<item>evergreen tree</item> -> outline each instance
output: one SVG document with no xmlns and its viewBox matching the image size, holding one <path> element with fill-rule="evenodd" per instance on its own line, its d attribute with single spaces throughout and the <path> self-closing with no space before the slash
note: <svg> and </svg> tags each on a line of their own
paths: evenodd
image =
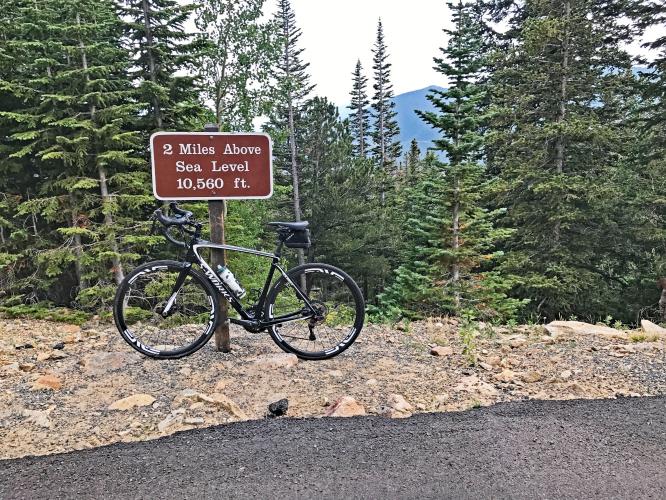
<svg viewBox="0 0 666 500">
<path fill-rule="evenodd" d="M 410 143 L 410 148 L 405 157 L 405 166 L 406 176 L 412 178 L 416 176 L 419 165 L 421 161 L 421 153 L 420 149 L 418 145 L 418 141 L 414 138 Z"/>
<path fill-rule="evenodd" d="M 308 96 L 314 87 L 310 82 L 310 78 L 307 70 L 309 63 L 304 63 L 301 57 L 303 50 L 297 47 L 302 31 L 297 27 L 294 12 L 288 0 L 279 0 L 275 21 L 278 27 L 280 35 L 280 56 L 275 71 L 275 77 L 277 81 L 276 102 L 268 129 L 272 133 L 276 148 L 276 158 L 279 163 L 278 168 L 288 171 L 291 182 L 291 198 L 294 217 L 296 221 L 302 220 L 302 213 L 299 177 L 300 173 L 297 121 Z M 303 250 L 298 249 L 298 260 L 300 264 L 305 262 Z"/>
<path fill-rule="evenodd" d="M 359 280 L 367 298 L 372 299 L 381 279 L 389 270 L 389 264 L 382 254 L 393 236 L 387 230 L 388 224 L 379 205 L 378 190 L 378 179 L 372 162 L 367 159 L 357 158 L 353 153 L 352 137 L 346 122 L 341 121 L 337 108 L 325 98 L 315 97 L 307 102 L 299 116 L 297 127 L 300 158 L 303 213 L 311 223 L 312 245 L 308 254 L 309 261 L 324 261 L 339 265 Z"/>
<path fill-rule="evenodd" d="M 567 0 L 563 1 L 529 1 L 522 5 L 509 5 L 506 10 L 513 38 L 498 55 L 494 72 L 490 80 L 494 110 L 489 159 L 492 171 L 500 173 L 505 194 L 496 202 L 510 210 L 505 222 L 518 230 L 506 247 L 512 253 L 502 267 L 506 273 L 520 273 L 524 282 L 514 290 L 517 295 L 531 300 L 531 313 L 538 317 L 552 318 L 573 315 L 602 317 L 610 313 L 612 298 L 622 293 L 627 255 L 618 251 L 627 237 L 613 219 L 619 208 L 615 202 L 622 194 L 618 159 L 627 153 L 630 131 L 626 124 L 624 110 L 625 93 L 632 87 L 631 59 L 619 45 L 632 40 L 632 24 L 621 21 L 628 2 L 597 2 L 593 0 Z"/>
<path fill-rule="evenodd" d="M 190 130 L 192 121 L 200 114 L 201 106 L 198 101 L 198 94 L 193 77 L 188 73 L 198 49 L 197 45 L 184 27 L 191 13 L 193 7 L 180 5 L 176 0 L 122 0 L 122 13 L 127 20 L 126 26 L 129 51 L 133 65 L 131 76 L 138 86 L 137 97 L 142 107 L 138 120 L 138 126 L 146 136 L 156 130 Z"/>
<path fill-rule="evenodd" d="M 373 129 L 371 135 L 373 142 L 372 153 L 379 165 L 384 169 L 393 169 L 401 154 L 401 145 L 397 139 L 400 133 L 396 118 L 395 106 L 392 85 L 390 81 L 390 71 L 391 65 L 388 61 L 388 53 L 384 38 L 383 26 L 380 18 L 378 23 L 376 40 L 373 48 L 374 92 L 372 103 L 373 115 Z"/>
<path fill-rule="evenodd" d="M 354 153 L 357 158 L 366 158 L 368 154 L 369 136 L 370 131 L 369 116 L 369 101 L 366 90 L 367 78 L 363 75 L 361 62 L 358 59 L 353 74 L 353 84 L 351 93 L 351 104 L 347 107 L 351 110 L 350 117 L 350 129 L 354 143 Z"/>
<path fill-rule="evenodd" d="M 26 192 L 17 208 L 17 216 L 28 216 L 32 221 L 35 237 L 45 234 L 50 241 L 35 259 L 41 277 L 52 279 L 63 274 L 72 263 L 75 267 L 81 301 L 108 301 L 114 293 L 107 280 L 113 276 L 117 284 L 124 276 L 121 256 L 130 259 L 137 255 L 123 253 L 119 236 L 127 230 L 133 238 L 134 219 L 130 209 L 152 202 L 152 197 L 144 195 L 148 178 L 144 161 L 136 156 L 140 146 L 137 135 L 126 130 L 137 111 L 132 86 L 127 74 L 128 58 L 121 46 L 122 24 L 111 1 L 75 0 L 59 1 L 41 0 L 29 14 L 43 24 L 39 37 L 43 42 L 26 68 L 26 79 L 14 80 L 8 88 L 16 96 L 28 96 L 21 108 L 1 115 L 13 124 L 10 158 L 22 161 L 29 159 L 32 165 L 32 197 Z M 25 57 L 25 52 L 13 53 L 13 43 L 7 43 L 9 57 Z M 65 239 L 64 243 L 54 244 L 56 238 Z M 19 40 L 24 35 L 14 32 Z"/>
<path fill-rule="evenodd" d="M 496 243 L 510 234 L 511 230 L 494 228 L 493 221 L 502 210 L 487 211 L 483 207 L 484 197 L 488 195 L 490 182 L 485 179 L 485 168 L 482 162 L 483 130 L 487 114 L 482 105 L 485 99 L 485 88 L 478 83 L 484 64 L 482 29 L 470 5 L 459 1 L 447 3 L 453 14 L 454 29 L 443 31 L 450 37 L 447 46 L 441 50 L 443 57 L 435 59 L 435 69 L 449 78 L 449 89 L 431 91 L 427 97 L 437 111 L 417 112 L 425 122 L 440 132 L 441 136 L 434 141 L 434 149 L 446 154 L 446 162 L 431 157 L 415 183 L 404 192 L 412 209 L 405 229 L 412 243 L 406 254 L 407 260 L 396 272 L 396 281 L 380 299 L 390 312 L 400 311 L 404 314 L 470 314 L 497 320 L 514 314 L 520 303 L 505 296 L 506 286 L 495 272 L 489 270 L 490 261 L 501 255 L 493 249 Z M 418 147 L 413 140 L 411 154 L 418 157 Z"/>
</svg>

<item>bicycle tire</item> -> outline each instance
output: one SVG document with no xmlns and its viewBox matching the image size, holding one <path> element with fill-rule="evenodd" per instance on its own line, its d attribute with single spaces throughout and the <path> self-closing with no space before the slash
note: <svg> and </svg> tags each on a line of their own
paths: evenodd
<svg viewBox="0 0 666 500">
<path fill-rule="evenodd" d="M 126 276 L 119 286 L 116 293 L 113 310 L 115 323 L 123 339 L 133 348 L 146 356 L 158 359 L 175 359 L 190 355 L 197 351 L 209 341 L 215 330 L 219 316 L 217 292 L 203 274 L 197 270 L 190 267 L 187 274 L 193 284 L 200 287 L 205 295 L 210 309 L 210 313 L 205 328 L 199 336 L 193 341 L 176 349 L 170 350 L 160 350 L 142 341 L 141 334 L 131 329 L 125 314 L 125 307 L 128 293 L 131 289 L 132 284 L 142 276 L 146 276 L 153 272 L 168 270 L 178 274 L 189 265 L 187 263 L 168 260 L 161 260 L 146 263 L 139 266 Z"/>
<path fill-rule="evenodd" d="M 333 278 L 346 286 L 353 301 L 354 318 L 347 333 L 343 337 L 341 341 L 337 342 L 331 347 L 317 351 L 309 351 L 298 348 L 291 344 L 280 330 L 282 325 L 277 325 L 267 328 L 274 342 L 285 352 L 292 353 L 304 360 L 321 360 L 333 358 L 349 348 L 361 332 L 365 317 L 365 303 L 360 289 L 351 277 L 343 271 L 331 265 L 310 263 L 298 266 L 293 268 L 286 273 L 292 282 L 298 285 L 302 275 L 312 275 L 316 273 Z M 264 313 L 264 318 L 269 319 L 273 317 L 276 301 L 280 293 L 285 290 L 288 284 L 287 280 L 282 275 L 268 292 Z"/>
</svg>

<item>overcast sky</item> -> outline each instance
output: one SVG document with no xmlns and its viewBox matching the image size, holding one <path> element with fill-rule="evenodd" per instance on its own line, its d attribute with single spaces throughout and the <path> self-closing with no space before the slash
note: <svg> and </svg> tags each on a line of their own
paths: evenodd
<svg viewBox="0 0 666 500">
<path fill-rule="evenodd" d="M 317 84 L 316 93 L 327 97 L 335 103 L 342 106 L 348 103 L 351 86 L 351 74 L 358 58 L 360 59 L 371 87 L 372 48 L 376 38 L 377 23 L 380 16 L 384 27 L 385 40 L 389 53 L 389 61 L 392 65 L 391 76 L 395 95 L 433 85 L 445 86 L 446 80 L 432 69 L 434 56 L 438 54 L 438 48 L 444 45 L 446 39 L 442 29 L 450 26 L 451 16 L 447 9 L 445 0 L 413 0 L 409 2 L 390 0 L 336 0 L 324 2 L 313 0 L 290 0 L 296 16 L 296 21 L 302 32 L 300 47 L 305 49 L 302 55 L 305 62 L 309 62 L 313 83 Z M 273 13 L 276 9 L 274 0 L 268 0 L 264 12 Z"/>
<path fill-rule="evenodd" d="M 368 93 L 372 95 L 372 48 L 376 38 L 377 19 L 382 18 L 391 67 L 391 77 L 395 95 L 433 85 L 446 86 L 446 78 L 433 70 L 433 57 L 439 55 L 439 48 L 446 44 L 446 36 L 441 29 L 451 27 L 451 15 L 444 0 L 413 0 L 409 2 L 392 0 L 336 0 L 324 2 L 320 0 L 290 0 L 296 16 L 296 21 L 302 32 L 300 47 L 304 49 L 303 60 L 310 63 L 310 73 L 313 81 L 317 86 L 315 93 L 327 97 L 339 106 L 344 106 L 350 101 L 351 77 L 356 61 L 360 59 L 368 80 Z M 276 10 L 276 0 L 267 0 L 264 9 L 265 14 L 272 15 Z M 632 54 L 645 53 L 638 42 L 628 48 Z M 647 32 L 646 39 L 653 40 L 657 37 L 659 29 L 655 28 Z"/>
</svg>

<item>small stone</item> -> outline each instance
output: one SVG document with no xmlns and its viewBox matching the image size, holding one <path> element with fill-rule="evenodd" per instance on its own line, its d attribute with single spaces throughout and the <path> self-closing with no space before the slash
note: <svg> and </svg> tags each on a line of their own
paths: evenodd
<svg viewBox="0 0 666 500">
<path fill-rule="evenodd" d="M 516 380 L 516 373 L 509 369 L 505 369 L 500 373 L 495 375 L 494 377 L 496 381 L 507 383 L 512 382 Z"/>
<path fill-rule="evenodd" d="M 448 403 L 451 397 L 447 394 L 441 394 L 436 396 L 435 397 L 435 401 L 438 407 L 444 405 Z"/>
<path fill-rule="evenodd" d="M 190 376 L 192 373 L 192 368 L 188 366 L 185 366 L 179 370 L 179 374 L 183 375 L 184 376 Z"/>
<path fill-rule="evenodd" d="M 344 417 L 361 416 L 366 415 L 365 408 L 352 397 L 348 396 L 345 396 L 340 398 L 328 408 L 324 415 L 331 417 Z"/>
<path fill-rule="evenodd" d="M 203 417 L 189 417 L 184 419 L 184 424 L 191 425 L 200 425 L 205 423 L 205 421 Z"/>
<path fill-rule="evenodd" d="M 480 367 L 487 371 L 492 371 L 494 368 L 494 366 L 488 363 L 484 362 L 480 362 L 478 363 Z"/>
<path fill-rule="evenodd" d="M 542 378 L 542 374 L 537 371 L 531 370 L 521 374 L 521 377 L 520 377 L 523 382 L 530 383 L 534 383 L 538 382 L 543 379 Z"/>
<path fill-rule="evenodd" d="M 288 408 L 289 404 L 288 399 L 284 398 L 272 403 L 268 405 L 269 417 L 278 417 L 286 415 Z"/>
<path fill-rule="evenodd" d="M 426 406 L 422 403 L 416 403 L 415 408 L 420 411 L 424 411 L 426 410 Z"/>
<path fill-rule="evenodd" d="M 377 379 L 373 378 L 369 379 L 365 382 L 368 386 L 374 386 L 378 385 L 378 383 Z"/>
<path fill-rule="evenodd" d="M 0 369 L 4 374 L 16 373 L 20 371 L 20 366 L 18 362 L 13 362 L 15 363 L 11 363 L 3 365 Z"/>
<path fill-rule="evenodd" d="M 204 407 L 206 405 L 202 402 L 194 402 L 189 408 L 190 411 L 192 411 L 200 409 Z"/>
<path fill-rule="evenodd" d="M 248 420 L 248 417 L 236 403 L 223 394 L 219 393 L 215 393 L 209 396 L 199 393 L 197 395 L 197 399 L 205 403 L 213 404 L 222 408 L 228 413 L 241 420 Z"/>
<path fill-rule="evenodd" d="M 571 378 L 573 374 L 571 370 L 566 370 L 562 372 L 561 372 L 559 376 L 560 379 L 565 381 L 570 379 Z"/>
<path fill-rule="evenodd" d="M 215 392 L 221 392 L 225 390 L 232 382 L 232 380 L 230 379 L 221 379 L 216 383 L 215 388 L 214 387 Z"/>
<path fill-rule="evenodd" d="M 65 345 L 63 342 L 59 342 L 53 345 L 53 349 L 57 350 L 61 350 L 64 349 Z"/>
<path fill-rule="evenodd" d="M 48 428 L 52 428 L 52 423 L 49 418 L 50 413 L 52 412 L 55 407 L 50 407 L 49 409 L 42 411 L 36 410 L 24 409 L 22 413 L 24 417 L 27 417 L 27 421 L 33 423 L 39 427 Z"/>
<path fill-rule="evenodd" d="M 281 353 L 279 354 L 265 355 L 257 358 L 254 362 L 255 366 L 261 369 L 282 369 L 296 366 L 299 360 L 295 354 L 285 353 Z"/>
<path fill-rule="evenodd" d="M 344 376 L 344 373 L 340 370 L 330 370 L 327 372 L 329 376 L 336 378 L 340 378 Z"/>
<path fill-rule="evenodd" d="M 32 344 L 28 343 L 24 344 L 20 344 L 15 346 L 15 349 L 18 350 L 31 349 L 35 347 Z"/>
<path fill-rule="evenodd" d="M 381 407 L 379 413 L 384 416 L 391 418 L 406 418 L 411 416 L 413 407 L 401 394 L 390 394 L 385 405 Z"/>
<path fill-rule="evenodd" d="M 110 410 L 116 410 L 125 411 L 131 409 L 135 407 L 142 407 L 151 405 L 155 402 L 155 398 L 148 394 L 134 394 L 134 395 L 118 400 L 111 404 L 108 408 Z"/>
<path fill-rule="evenodd" d="M 439 328 L 443 328 L 444 326 L 445 325 L 441 322 L 437 322 L 436 324 L 435 322 L 435 327 Z"/>
<path fill-rule="evenodd" d="M 126 369 L 128 364 L 135 363 L 141 359 L 138 355 L 130 352 L 100 352 L 86 357 L 80 362 L 86 375 L 91 375 L 95 376 L 105 374 L 109 372 Z"/>
<path fill-rule="evenodd" d="M 172 412 L 164 419 L 158 423 L 157 427 L 160 432 L 164 432 L 168 429 L 174 426 L 178 425 L 182 423 L 184 418 L 182 414 Z"/>
<path fill-rule="evenodd" d="M 501 357 L 496 355 L 494 356 L 490 356 L 485 359 L 485 362 L 494 367 L 496 367 L 500 365 L 501 361 Z"/>
<path fill-rule="evenodd" d="M 23 363 L 18 365 L 19 370 L 25 372 L 30 372 L 34 370 L 36 365 L 33 363 Z"/>
<path fill-rule="evenodd" d="M 43 352 L 38 354 L 36 360 L 39 362 L 50 360 L 56 360 L 63 359 L 69 356 L 63 352 L 53 350 L 55 351 L 48 352 Z"/>
<path fill-rule="evenodd" d="M 81 330 L 81 327 L 77 325 L 67 324 L 62 326 L 58 329 L 62 332 L 68 334 L 75 335 L 80 334 Z"/>
<path fill-rule="evenodd" d="M 436 356 L 449 356 L 453 355 L 453 348 L 450 346 L 436 346 L 432 348 L 431 347 L 430 353 L 431 355 Z"/>
<path fill-rule="evenodd" d="M 43 375 L 36 380 L 33 384 L 30 390 L 32 391 L 43 390 L 59 390 L 62 386 L 62 381 L 57 377 L 53 375 Z"/>
</svg>

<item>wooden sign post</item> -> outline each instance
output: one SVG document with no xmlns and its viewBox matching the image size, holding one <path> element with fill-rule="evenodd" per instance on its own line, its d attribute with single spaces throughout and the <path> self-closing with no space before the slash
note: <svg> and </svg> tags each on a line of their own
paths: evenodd
<svg viewBox="0 0 666 500">
<path fill-rule="evenodd" d="M 153 191 L 156 198 L 163 200 L 208 200 L 211 243 L 225 244 L 224 220 L 226 215 L 226 199 L 250 199 L 267 198 L 272 195 L 272 151 L 270 138 L 264 134 L 242 134 L 220 133 L 217 125 L 209 124 L 204 127 L 204 132 L 187 133 L 181 132 L 157 132 L 151 136 L 151 148 Z M 227 352 L 231 350 L 229 333 L 228 302 L 220 295 L 220 322 L 215 332 L 215 346 L 218 351 Z M 226 265 L 225 249 L 211 249 L 211 267 L 216 271 L 218 265 Z"/>
<path fill-rule="evenodd" d="M 208 201 L 209 212 L 210 238 L 213 243 L 225 244 L 224 221 L 226 214 L 226 200 L 212 201 Z M 219 322 L 214 335 L 215 349 L 219 352 L 223 352 L 227 353 L 231 351 L 228 315 L 228 304 L 224 297 L 219 294 L 218 298 L 220 315 Z M 218 266 L 226 266 L 226 251 L 212 248 L 211 253 L 211 266 L 216 271 Z M 214 124 L 207 124 L 203 127 L 205 132 L 219 132 L 219 127 Z"/>
</svg>

